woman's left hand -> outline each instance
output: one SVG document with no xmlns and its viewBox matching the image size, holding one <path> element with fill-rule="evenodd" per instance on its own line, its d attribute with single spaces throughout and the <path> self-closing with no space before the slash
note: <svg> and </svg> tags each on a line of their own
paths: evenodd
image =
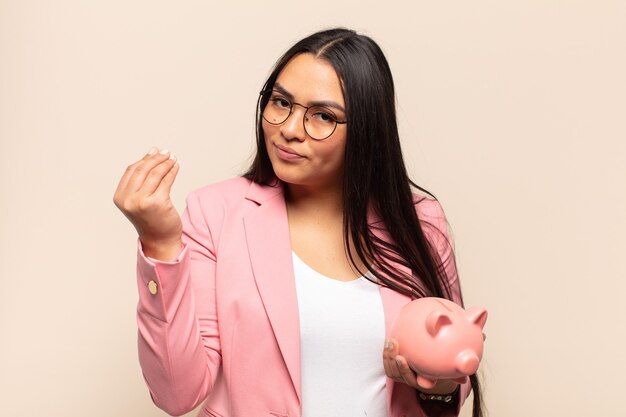
<svg viewBox="0 0 626 417">
<path fill-rule="evenodd" d="M 422 387 L 417 384 L 417 375 L 409 366 L 406 358 L 399 354 L 399 345 L 396 339 L 391 338 L 386 340 L 383 353 L 383 362 L 385 371 L 387 376 L 395 381 L 404 383 L 424 393 L 439 394 L 445 394 L 453 392 L 456 388 L 458 383 L 452 380 L 438 380 L 437 384 L 432 389 L 427 389 Z"/>
</svg>

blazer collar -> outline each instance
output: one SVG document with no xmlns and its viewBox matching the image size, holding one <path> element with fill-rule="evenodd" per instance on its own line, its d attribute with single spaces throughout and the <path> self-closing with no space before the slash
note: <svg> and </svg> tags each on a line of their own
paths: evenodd
<svg viewBox="0 0 626 417">
<path fill-rule="evenodd" d="M 275 185 L 271 186 L 266 185 L 262 185 L 251 181 L 247 191 L 244 198 L 255 203 L 258 205 L 261 205 L 270 200 L 276 197 L 282 197 L 284 201 L 284 183 L 278 180 L 277 179 Z"/>
</svg>

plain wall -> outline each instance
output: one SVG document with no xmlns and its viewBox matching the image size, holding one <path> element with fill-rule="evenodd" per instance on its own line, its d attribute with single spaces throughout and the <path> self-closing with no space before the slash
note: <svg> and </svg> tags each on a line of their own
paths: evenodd
<svg viewBox="0 0 626 417">
<path fill-rule="evenodd" d="M 453 230 L 466 305 L 484 305 L 489 311 L 485 357 L 482 366 L 485 403 L 491 417 L 626 415 L 622 394 L 626 369 L 626 264 L 626 1 L 366 1 L 268 2 L 0 0 L 0 416 L 96 417 L 165 415 L 152 404 L 139 367 L 136 349 L 135 230 L 112 203 L 112 196 L 124 169 L 155 145 L 175 152 L 182 166 L 171 196 L 182 214 L 188 191 L 241 173 L 253 151 L 254 108 L 259 91 L 275 60 L 294 42 L 314 31 L 341 24 L 373 37 L 385 51 L 395 78 L 403 150 L 413 179 L 440 198 Z"/>
</svg>

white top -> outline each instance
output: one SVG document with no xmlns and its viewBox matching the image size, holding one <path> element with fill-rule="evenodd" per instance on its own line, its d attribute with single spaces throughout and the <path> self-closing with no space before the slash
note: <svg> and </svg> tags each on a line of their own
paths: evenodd
<svg viewBox="0 0 626 417">
<path fill-rule="evenodd" d="M 293 259 L 300 321 L 302 392 L 302 417 L 387 417 L 386 378 L 382 358 L 385 335 L 384 313 L 379 286 L 363 277 L 350 281 L 341 281 L 324 276 L 311 268 L 293 253 Z"/>
</svg>

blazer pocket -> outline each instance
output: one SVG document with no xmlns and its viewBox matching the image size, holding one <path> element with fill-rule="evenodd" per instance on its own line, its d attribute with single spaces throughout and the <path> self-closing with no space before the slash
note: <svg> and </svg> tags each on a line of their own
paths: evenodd
<svg viewBox="0 0 626 417">
<path fill-rule="evenodd" d="M 273 411 L 270 411 L 269 414 L 274 417 L 289 417 L 287 413 L 281 413 Z"/>
<path fill-rule="evenodd" d="M 204 410 L 204 415 L 210 417 L 223 417 L 222 415 L 207 407 L 204 407 L 203 412 Z"/>
</svg>

